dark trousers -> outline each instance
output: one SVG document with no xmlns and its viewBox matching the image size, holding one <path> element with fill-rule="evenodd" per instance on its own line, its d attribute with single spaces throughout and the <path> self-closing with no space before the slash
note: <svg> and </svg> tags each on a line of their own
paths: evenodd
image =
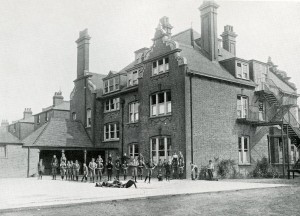
<svg viewBox="0 0 300 216">
<path fill-rule="evenodd" d="M 213 173 L 211 169 L 206 170 L 208 171 L 209 179 L 209 180 L 213 180 Z"/>
</svg>

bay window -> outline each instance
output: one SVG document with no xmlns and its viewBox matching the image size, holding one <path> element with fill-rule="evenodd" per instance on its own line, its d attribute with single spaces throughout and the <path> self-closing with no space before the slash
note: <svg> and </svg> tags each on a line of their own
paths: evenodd
<svg viewBox="0 0 300 216">
<path fill-rule="evenodd" d="M 165 158 L 168 161 L 170 161 L 172 156 L 171 155 L 171 138 L 166 136 L 158 136 L 160 137 L 155 137 L 150 139 L 150 147 L 151 157 L 154 163 L 158 163 L 158 162 L 160 158 L 163 162 Z"/>
<path fill-rule="evenodd" d="M 119 140 L 119 124 L 117 123 L 108 123 L 104 125 L 104 141 Z"/>
<path fill-rule="evenodd" d="M 166 115 L 171 113 L 171 92 L 169 91 L 164 91 L 166 92 L 161 92 L 151 95 L 150 100 L 150 104 L 151 116 L 153 116 Z"/>
<path fill-rule="evenodd" d="M 115 76 L 117 77 L 114 77 L 104 81 L 104 93 L 107 93 L 112 92 L 118 90 L 119 90 L 120 77 L 119 76 Z"/>
<path fill-rule="evenodd" d="M 238 143 L 239 159 L 239 164 L 250 164 L 250 156 L 249 151 L 250 153 L 249 144 L 249 137 L 247 136 L 242 136 L 238 137 Z"/>
</svg>

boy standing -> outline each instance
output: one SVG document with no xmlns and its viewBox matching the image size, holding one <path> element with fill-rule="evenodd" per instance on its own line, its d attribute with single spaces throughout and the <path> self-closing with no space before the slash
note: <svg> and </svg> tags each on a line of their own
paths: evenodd
<svg viewBox="0 0 300 216">
<path fill-rule="evenodd" d="M 97 160 L 97 182 L 98 180 L 98 176 L 101 182 L 102 176 L 102 172 L 104 167 L 103 164 L 103 160 L 101 161 L 102 160 Z"/>
<path fill-rule="evenodd" d="M 193 162 L 190 162 L 191 168 L 191 179 L 193 180 L 197 180 L 198 170 L 198 169 L 197 165 L 192 163 Z"/>
<path fill-rule="evenodd" d="M 92 160 L 89 164 L 90 174 L 90 181 L 93 181 L 94 183 L 95 177 L 95 173 L 97 166 L 96 162 L 95 164 L 95 160 L 93 157 Z"/>
<path fill-rule="evenodd" d="M 213 165 L 212 160 L 209 160 L 209 163 L 207 169 L 209 177 L 209 180 L 213 180 L 214 163 Z"/>
<path fill-rule="evenodd" d="M 81 181 L 82 183 L 85 178 L 85 181 L 87 181 L 88 169 L 88 168 L 84 162 L 83 167 L 83 177 Z"/>
<path fill-rule="evenodd" d="M 111 160 L 108 160 L 107 167 L 106 165 L 107 170 L 108 180 L 109 182 L 112 178 L 113 165 Z"/>
<path fill-rule="evenodd" d="M 60 167 L 61 179 L 64 180 L 64 178 L 66 171 L 66 164 L 64 160 L 62 160 L 60 164 Z"/>
<path fill-rule="evenodd" d="M 166 177 L 166 181 L 170 181 L 171 169 L 171 165 L 172 167 L 171 162 L 171 161 L 167 162 L 166 161 L 165 167 Z"/>
<path fill-rule="evenodd" d="M 151 161 L 147 164 L 146 168 L 148 169 L 148 175 L 146 177 L 144 182 L 146 183 L 147 179 L 148 177 L 149 179 L 148 183 L 150 184 L 150 182 L 152 175 L 153 170 L 156 166 L 155 165 L 152 161 L 152 159 L 149 160 Z"/>
<path fill-rule="evenodd" d="M 184 164 L 183 158 L 180 157 L 179 160 L 178 164 L 179 168 L 179 178 L 182 179 L 183 178 Z"/>
<path fill-rule="evenodd" d="M 54 156 L 53 154 L 52 162 L 51 163 L 52 173 L 53 179 L 51 180 L 56 180 L 57 170 L 58 165 L 58 161 L 55 154 Z"/>
<path fill-rule="evenodd" d="M 78 181 L 79 172 L 80 170 L 80 166 L 78 162 L 78 160 L 76 160 L 74 166 L 75 173 L 76 181 Z"/>
<path fill-rule="evenodd" d="M 124 178 L 125 181 L 127 177 L 127 173 L 128 167 L 127 160 L 124 160 L 122 166 Z"/>
<path fill-rule="evenodd" d="M 120 161 L 118 158 L 115 163 L 116 175 L 116 179 L 119 180 L 120 171 L 121 165 L 120 166 Z"/>
</svg>

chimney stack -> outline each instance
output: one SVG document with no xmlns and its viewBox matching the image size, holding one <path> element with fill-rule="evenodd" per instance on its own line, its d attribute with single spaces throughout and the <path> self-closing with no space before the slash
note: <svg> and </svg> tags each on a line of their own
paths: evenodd
<svg viewBox="0 0 300 216">
<path fill-rule="evenodd" d="M 167 33 L 168 36 L 171 36 L 171 30 L 173 27 L 169 22 L 169 18 L 165 16 L 163 17 L 159 20 L 159 21 L 161 25 L 163 30 Z"/>
<path fill-rule="evenodd" d="M 218 59 L 218 44 L 217 23 L 217 8 L 220 6 L 214 2 L 216 1 L 204 1 L 202 5 L 199 8 L 199 9 L 201 13 L 201 45 L 202 49 L 208 58 L 212 61 L 217 61 Z"/>
<path fill-rule="evenodd" d="M 62 103 L 64 98 L 62 95 L 62 93 L 60 90 L 59 92 L 55 92 L 54 96 L 53 97 L 53 106 L 56 106 Z"/>
<path fill-rule="evenodd" d="M 28 118 L 32 116 L 32 113 L 31 108 L 25 108 L 24 112 L 23 113 L 23 119 L 24 119 Z"/>
<path fill-rule="evenodd" d="M 224 31 L 221 36 L 223 41 L 223 48 L 234 55 L 235 57 L 236 53 L 236 39 L 237 35 L 233 30 L 233 26 L 227 25 L 225 26 L 224 27 Z"/>
<path fill-rule="evenodd" d="M 8 131 L 9 122 L 6 120 L 2 120 L 1 123 L 0 130 L 3 131 Z"/>
<path fill-rule="evenodd" d="M 86 30 L 80 31 L 79 36 L 80 37 L 76 40 L 77 46 L 77 78 L 84 76 L 84 72 L 87 71 L 89 71 L 89 41 L 91 38 L 88 34 L 88 29 L 84 29 Z"/>
</svg>

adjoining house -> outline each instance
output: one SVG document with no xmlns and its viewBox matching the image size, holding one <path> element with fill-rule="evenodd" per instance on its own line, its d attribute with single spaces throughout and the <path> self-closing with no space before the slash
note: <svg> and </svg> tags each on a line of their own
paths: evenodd
<svg viewBox="0 0 300 216">
<path fill-rule="evenodd" d="M 218 38 L 217 23 L 217 10 L 219 6 L 214 1 L 205 1 L 199 9 L 201 14 L 201 35 L 191 28 L 174 35 L 171 34 L 172 26 L 166 16 L 161 18 L 154 34 L 153 45 L 149 48 L 141 48 L 135 52 L 135 58 L 123 69 L 117 72 L 111 71 L 107 76 L 102 78 L 104 84 L 97 89 L 90 78 L 100 79 L 88 72 L 89 44 L 90 37 L 87 30 L 81 32 L 78 41 L 77 79 L 75 81 L 75 90 L 82 92 L 76 96 L 73 91 L 71 99 L 71 113 L 77 116 L 80 112 L 80 119 L 91 132 L 90 136 L 95 147 L 99 148 L 105 157 L 110 153 L 114 156 L 126 153 L 130 156 L 136 156 L 141 152 L 147 160 L 170 160 L 173 153 L 181 151 L 185 158 L 186 166 L 191 161 L 199 165 L 207 165 L 208 160 L 232 159 L 236 161 L 240 172 L 246 173 L 252 168 L 256 161 L 264 156 L 268 158 L 270 163 L 280 166 L 284 164 L 291 164 L 299 158 L 299 138 L 300 134 L 298 120 L 297 92 L 294 84 L 290 82 L 286 73 L 277 69 L 270 59 L 266 62 L 242 59 L 236 56 L 236 34 L 230 25 L 225 26 L 221 38 Z M 84 97 L 84 103 L 78 104 L 79 99 L 88 92 L 89 97 Z M 77 83 L 80 79 L 83 84 L 81 89 Z M 189 174 L 188 168 L 185 174 Z"/>
</svg>

